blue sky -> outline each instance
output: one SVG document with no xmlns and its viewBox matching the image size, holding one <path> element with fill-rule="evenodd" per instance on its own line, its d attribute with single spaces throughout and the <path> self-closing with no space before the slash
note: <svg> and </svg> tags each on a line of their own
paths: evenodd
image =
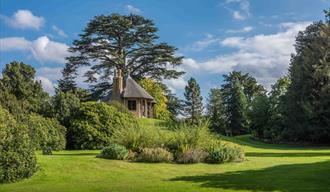
<svg viewBox="0 0 330 192">
<path fill-rule="evenodd" d="M 165 81 L 167 85 L 181 97 L 186 82 L 191 76 L 195 77 L 200 84 L 203 96 L 206 97 L 210 88 L 221 86 L 222 80 L 222 75 L 234 70 L 239 70 L 250 73 L 256 77 L 259 82 L 268 88 L 281 76 L 286 74 L 290 56 L 294 52 L 293 45 L 295 36 L 310 23 L 324 18 L 322 10 L 330 7 L 330 0 L 216 0 L 195 0 L 191 1 L 177 0 L 158 1 L 144 0 L 139 1 L 97 0 L 92 1 L 84 0 L 50 0 L 46 1 L 40 0 L 0 0 L 0 69 L 13 60 L 19 60 L 29 64 L 37 69 L 37 79 L 41 80 L 45 89 L 53 94 L 53 87 L 61 76 L 60 71 L 63 67 L 65 62 L 64 58 L 69 54 L 66 50 L 94 15 L 117 13 L 126 14 L 133 13 L 142 15 L 153 20 L 159 29 L 160 41 L 168 43 L 178 48 L 177 54 L 185 57 L 181 70 L 188 72 L 181 79 Z M 77 79 L 79 85 L 86 87 L 83 76 Z M 82 72 L 88 69 L 81 69 Z"/>
</svg>

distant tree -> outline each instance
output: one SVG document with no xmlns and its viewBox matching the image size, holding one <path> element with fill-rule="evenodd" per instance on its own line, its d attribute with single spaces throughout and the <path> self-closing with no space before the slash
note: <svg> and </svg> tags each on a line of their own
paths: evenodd
<svg viewBox="0 0 330 192">
<path fill-rule="evenodd" d="M 222 89 L 214 88 L 210 90 L 209 95 L 207 107 L 207 115 L 210 119 L 210 125 L 211 129 L 219 133 L 225 134 L 225 124 L 226 120 L 224 104 L 222 99 L 222 95 L 221 90 Z"/>
<path fill-rule="evenodd" d="M 183 101 L 176 96 L 176 95 L 172 93 L 168 90 L 166 96 L 168 101 L 167 104 L 167 109 L 171 114 L 171 118 L 172 120 L 176 120 L 178 116 L 183 114 L 183 110 L 184 106 Z"/>
<path fill-rule="evenodd" d="M 190 119 L 191 123 L 197 123 L 200 118 L 201 118 L 203 110 L 202 97 L 200 93 L 200 89 L 199 85 L 194 78 L 191 77 L 189 81 L 188 80 L 188 85 L 186 85 L 185 90 L 184 97 L 185 95 L 185 112 L 189 119 Z"/>
<path fill-rule="evenodd" d="M 249 102 L 253 100 L 253 98 L 257 96 L 257 95 L 261 95 L 266 93 L 266 91 L 262 85 L 258 84 L 255 78 L 248 73 L 244 74 L 241 73 L 243 72 L 238 71 L 234 71 L 225 76 L 224 74 L 224 82 L 228 82 L 224 84 L 222 89 L 223 89 L 224 94 L 226 94 L 227 90 L 230 90 L 233 84 L 229 82 L 231 82 L 235 80 L 235 79 L 238 80 L 243 87 L 244 94 L 245 94 Z"/>
<path fill-rule="evenodd" d="M 165 93 L 165 89 L 164 89 L 162 84 L 153 80 L 148 78 L 145 78 L 141 80 L 140 79 L 139 84 L 155 99 L 156 103 L 154 106 L 155 112 L 155 118 L 159 119 L 168 120 L 170 119 L 170 113 L 167 109 L 167 105 L 168 101 L 166 96 Z"/>
<path fill-rule="evenodd" d="M 91 83 L 92 93 L 95 97 L 108 95 L 111 89 L 110 76 L 113 75 L 115 69 L 121 69 L 125 77 L 129 73 L 134 80 L 139 80 L 147 76 L 153 79 L 159 80 L 164 79 L 176 78 L 185 73 L 173 69 L 169 69 L 169 66 L 175 67 L 181 65 L 182 61 L 182 57 L 175 55 L 176 48 L 165 43 L 158 43 L 157 29 L 154 24 L 153 21 L 137 15 L 127 15 L 112 14 L 110 15 L 102 15 L 94 17 L 87 25 L 79 39 L 73 41 L 73 46 L 68 50 L 73 53 L 73 56 L 67 58 L 68 62 L 63 72 L 63 78 L 59 82 L 61 90 L 65 92 L 75 87 L 73 80 L 76 76 L 77 69 L 82 66 L 88 66 L 91 68 L 84 74 L 87 78 L 87 82 Z"/>
<path fill-rule="evenodd" d="M 258 95 L 252 102 L 250 106 L 249 112 L 250 126 L 251 131 L 254 135 L 255 137 L 263 139 L 264 137 L 265 130 L 269 129 L 268 127 L 270 122 L 270 118 L 271 114 L 270 109 L 270 105 L 269 98 L 265 95 Z"/>
<path fill-rule="evenodd" d="M 19 111 L 24 112 L 39 112 L 43 103 L 48 99 L 48 94 L 42 89 L 41 82 L 35 80 L 35 71 L 33 67 L 22 62 L 13 61 L 5 66 L 2 72 L 2 79 L 0 79 L 0 93 L 2 96 L 0 100 L 1 105 L 8 110 L 13 113 L 19 113 Z"/>
<path fill-rule="evenodd" d="M 229 86 L 232 88 L 226 90 L 226 94 L 224 96 L 223 95 L 226 112 L 227 118 L 227 122 L 228 134 L 233 135 L 238 135 L 248 133 L 248 118 L 247 114 L 248 100 L 244 93 L 242 84 L 241 84 L 239 80 L 234 78 L 229 83 L 233 84 Z"/>
<path fill-rule="evenodd" d="M 285 133 L 290 141 L 299 141 L 328 142 L 330 141 L 330 76 L 330 30 L 329 13 L 326 11 L 326 22 L 316 22 L 307 27 L 305 31 L 299 32 L 295 43 L 296 54 L 292 56 L 289 71 L 289 75 L 292 82 L 289 87 L 287 105 L 288 113 L 288 128 Z"/>
</svg>

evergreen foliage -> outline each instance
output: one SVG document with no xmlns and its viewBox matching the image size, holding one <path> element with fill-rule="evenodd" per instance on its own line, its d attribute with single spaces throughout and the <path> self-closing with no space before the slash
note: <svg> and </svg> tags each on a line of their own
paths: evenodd
<svg viewBox="0 0 330 192">
<path fill-rule="evenodd" d="M 6 110 L 0 107 L 0 183 L 5 182 L 11 182 L 19 180 L 31 176 L 36 170 L 36 158 L 33 147 L 32 143 L 29 138 L 27 126 L 22 124 L 18 124 L 11 114 Z"/>
<path fill-rule="evenodd" d="M 184 94 L 185 98 L 185 105 L 184 109 L 186 114 L 188 117 L 191 123 L 195 124 L 198 123 L 198 122 L 202 116 L 203 109 L 202 96 L 201 96 L 199 84 L 197 82 L 192 76 L 188 81 L 188 85 L 186 85 Z"/>
<path fill-rule="evenodd" d="M 209 95 L 207 107 L 207 115 L 210 120 L 210 127 L 214 132 L 225 134 L 225 128 L 226 118 L 224 105 L 222 95 L 221 89 L 215 88 L 214 88 L 210 90 Z"/>
</svg>

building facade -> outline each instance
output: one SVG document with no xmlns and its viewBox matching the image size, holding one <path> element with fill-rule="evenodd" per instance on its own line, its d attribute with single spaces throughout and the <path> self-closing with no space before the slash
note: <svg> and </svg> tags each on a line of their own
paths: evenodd
<svg viewBox="0 0 330 192">
<path fill-rule="evenodd" d="M 134 80 L 129 76 L 124 80 L 121 70 L 117 70 L 119 71 L 115 71 L 115 74 L 113 80 L 113 86 L 111 98 L 112 101 L 116 101 L 120 102 L 126 106 L 135 116 L 140 118 L 142 117 L 153 118 L 154 116 L 154 107 L 155 101 L 153 97 Z"/>
</svg>

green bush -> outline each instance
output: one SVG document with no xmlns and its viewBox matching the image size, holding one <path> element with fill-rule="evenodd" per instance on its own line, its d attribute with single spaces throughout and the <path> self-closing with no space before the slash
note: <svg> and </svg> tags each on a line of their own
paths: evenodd
<svg viewBox="0 0 330 192">
<path fill-rule="evenodd" d="M 122 127 L 118 129 L 114 130 L 114 132 L 112 138 L 112 142 L 117 143 L 123 145 L 127 148 L 132 150 L 136 152 L 140 151 L 142 148 L 146 148 L 161 147 L 165 141 L 164 140 L 165 135 L 160 132 L 162 131 L 154 127 L 141 127 L 138 125 L 131 125 L 133 126 Z"/>
<path fill-rule="evenodd" d="M 113 107 L 108 104 L 101 102 L 98 103 L 94 102 L 87 102 L 82 104 L 78 112 L 77 113 L 76 118 L 72 120 L 70 128 L 72 136 L 72 145 L 74 149 L 101 149 L 111 143 L 110 139 L 115 130 L 116 130 L 128 127 L 134 127 L 138 124 L 136 120 L 131 113 L 126 113 L 118 111 L 115 107 Z"/>
<path fill-rule="evenodd" d="M 66 132 L 66 131 L 65 127 L 61 126 L 57 120 L 56 119 L 46 118 L 36 114 L 30 114 L 26 123 L 26 124 L 29 128 L 29 134 L 31 139 L 34 144 L 35 148 L 39 150 L 41 149 L 42 150 L 44 154 L 51 154 L 52 149 L 53 150 L 61 150 L 65 148 L 66 142 L 65 136 Z"/>
<path fill-rule="evenodd" d="M 208 146 L 210 142 L 214 139 L 214 137 L 209 131 L 209 126 L 208 122 L 201 122 L 200 124 L 194 125 L 183 123 L 180 124 L 175 126 L 174 129 L 172 128 L 174 131 L 170 138 L 166 144 L 166 145 L 171 151 L 182 152 L 187 151 L 191 149 L 204 148 Z"/>
<path fill-rule="evenodd" d="M 108 159 L 115 159 L 120 160 L 125 159 L 128 155 L 128 150 L 124 146 L 117 144 L 110 144 L 110 145 L 104 148 L 103 149 L 100 155 L 98 155 L 98 157 Z"/>
<path fill-rule="evenodd" d="M 172 153 L 163 148 L 145 148 L 138 154 L 137 161 L 144 162 L 156 163 L 163 162 L 170 162 L 173 160 L 173 156 Z"/>
<path fill-rule="evenodd" d="M 9 112 L 5 110 L 0 107 L 0 183 L 5 182 L 11 182 L 25 178 L 31 176 L 36 170 L 36 158 L 33 147 L 28 134 L 28 130 L 26 126 L 22 125 L 18 125 L 14 119 Z"/>
<path fill-rule="evenodd" d="M 236 145 L 231 144 L 227 144 L 219 143 L 209 148 L 208 153 L 209 154 L 206 161 L 210 163 L 215 163 L 232 162 L 236 162 L 243 161 L 244 159 L 244 152 L 242 148 Z"/>
<path fill-rule="evenodd" d="M 189 150 L 179 153 L 179 154 L 176 161 L 179 163 L 187 164 L 190 163 L 197 163 L 204 162 L 204 161 L 208 155 L 209 154 L 201 149 L 189 149 Z"/>
</svg>

